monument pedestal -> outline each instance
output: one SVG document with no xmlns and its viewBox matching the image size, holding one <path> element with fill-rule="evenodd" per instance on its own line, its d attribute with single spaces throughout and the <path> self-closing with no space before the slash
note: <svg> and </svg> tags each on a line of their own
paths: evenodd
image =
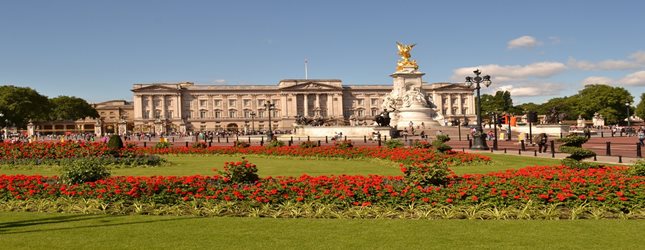
<svg viewBox="0 0 645 250">
<path fill-rule="evenodd" d="M 435 111 L 433 109 L 425 107 L 416 107 L 412 106 L 407 108 L 401 108 L 398 113 L 398 117 L 395 124 L 399 130 L 410 126 L 411 121 L 414 127 L 419 126 L 423 123 L 425 128 L 441 126 L 438 122 L 434 120 L 433 115 L 435 115 Z"/>
</svg>

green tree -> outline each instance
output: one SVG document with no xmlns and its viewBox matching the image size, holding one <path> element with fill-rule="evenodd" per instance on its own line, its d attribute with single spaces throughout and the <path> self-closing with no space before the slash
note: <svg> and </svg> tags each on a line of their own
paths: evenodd
<svg viewBox="0 0 645 250">
<path fill-rule="evenodd" d="M 575 109 L 575 118 L 579 115 L 586 119 L 591 119 L 596 111 L 604 117 L 607 124 L 614 124 L 627 118 L 627 113 L 626 102 L 633 102 L 633 97 L 627 90 L 621 87 L 614 87 L 600 84 L 586 85 L 585 88 L 579 91 L 579 93 L 572 97 L 572 104 Z"/>
<path fill-rule="evenodd" d="M 51 109 L 51 105 L 47 97 L 39 94 L 36 90 L 26 87 L 19 87 L 11 85 L 0 86 L 0 111 L 3 115 L 3 117 L 0 121 L 0 126 L 15 126 L 21 128 L 25 128 L 29 120 L 47 120 L 47 115 Z"/>
<path fill-rule="evenodd" d="M 642 93 L 640 97 L 640 101 L 636 108 L 633 114 L 642 119 L 645 119 L 645 93 Z"/>
<path fill-rule="evenodd" d="M 565 96 L 565 97 L 552 98 L 545 103 L 539 106 L 537 112 L 542 115 L 547 115 L 551 114 L 553 110 L 557 111 L 559 113 L 563 113 L 567 115 L 564 119 L 576 119 L 577 115 L 573 106 L 573 99 Z"/>
<path fill-rule="evenodd" d="M 95 118 L 99 117 L 98 113 L 94 107 L 93 107 L 83 99 L 71 96 L 59 96 L 54 98 L 50 99 L 52 106 L 52 111 L 49 117 L 53 120 L 76 120 L 88 117 Z"/>
<path fill-rule="evenodd" d="M 509 91 L 497 91 L 494 96 L 492 95 L 485 94 L 481 96 L 482 104 L 482 114 L 486 114 L 492 112 L 511 112 L 516 111 L 513 106 L 511 95 Z"/>
</svg>

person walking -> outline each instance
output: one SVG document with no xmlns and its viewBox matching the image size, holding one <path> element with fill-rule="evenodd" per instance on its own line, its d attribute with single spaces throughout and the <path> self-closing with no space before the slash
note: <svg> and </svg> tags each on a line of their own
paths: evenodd
<svg viewBox="0 0 645 250">
<path fill-rule="evenodd" d="M 543 153 L 543 152 L 546 153 L 547 151 L 547 147 L 548 137 L 546 133 L 542 133 L 539 135 L 538 146 L 538 152 Z"/>
<path fill-rule="evenodd" d="M 640 128 L 637 134 L 639 141 L 640 145 L 643 146 L 645 145 L 644 143 L 645 139 L 645 130 L 641 129 Z"/>
</svg>

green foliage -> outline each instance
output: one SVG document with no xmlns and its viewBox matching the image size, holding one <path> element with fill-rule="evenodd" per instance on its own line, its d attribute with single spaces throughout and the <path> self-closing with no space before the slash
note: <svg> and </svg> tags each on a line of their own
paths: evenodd
<svg viewBox="0 0 645 250">
<path fill-rule="evenodd" d="M 117 151 L 125 147 L 122 140 L 120 136 L 116 135 L 111 135 L 108 141 L 107 145 L 110 150 L 115 150 Z"/>
<path fill-rule="evenodd" d="M 285 146 L 285 143 L 279 140 L 275 139 L 272 140 L 267 142 L 266 147 L 281 147 Z"/>
<path fill-rule="evenodd" d="M 579 114 L 588 119 L 592 117 L 596 111 L 602 115 L 603 115 L 607 124 L 615 124 L 627 117 L 626 102 L 633 102 L 633 98 L 627 90 L 621 87 L 613 87 L 609 85 L 601 84 L 593 84 L 591 85 L 587 85 L 575 95 L 571 97 L 574 103 L 573 107 Z"/>
<path fill-rule="evenodd" d="M 106 178 L 110 176 L 110 171 L 100 160 L 88 158 L 86 159 L 71 161 L 64 165 L 61 169 L 61 173 L 60 178 L 64 183 L 71 184 L 77 184 L 87 182 L 91 182 Z"/>
<path fill-rule="evenodd" d="M 384 144 L 386 147 L 391 149 L 394 148 L 399 148 L 404 147 L 404 142 L 400 140 L 396 139 L 393 139 L 386 141 Z"/>
<path fill-rule="evenodd" d="M 426 141 L 420 140 L 416 139 L 418 140 L 414 140 L 413 144 L 412 142 L 412 147 L 415 148 L 420 148 L 427 149 L 432 147 L 432 144 Z"/>
<path fill-rule="evenodd" d="M 87 117 L 96 118 L 100 116 L 94 107 L 93 107 L 83 99 L 77 97 L 63 96 L 59 96 L 54 98 L 50 99 L 52 106 L 52 111 L 50 114 L 50 119 L 55 120 L 75 120 L 82 119 Z"/>
<path fill-rule="evenodd" d="M 445 134 L 440 134 L 442 135 L 437 135 L 436 140 L 444 143 L 450 141 L 450 139 L 449 135 Z"/>
<path fill-rule="evenodd" d="M 629 171 L 628 171 L 630 175 L 637 176 L 645 176 L 645 160 L 641 160 L 643 159 L 636 161 L 631 167 L 630 165 Z"/>
<path fill-rule="evenodd" d="M 217 171 L 224 177 L 229 181 L 235 183 L 254 183 L 260 179 L 257 173 L 258 170 L 256 165 L 248 162 L 244 157 L 241 162 L 225 162 L 223 171 Z"/>
<path fill-rule="evenodd" d="M 514 112 L 513 102 L 509 91 L 497 91 L 494 96 L 492 95 L 485 94 L 481 96 L 482 98 L 481 102 L 482 106 L 482 114 L 493 112 Z"/>
<path fill-rule="evenodd" d="M 39 94 L 36 90 L 26 87 L 18 87 L 11 85 L 4 86 L 0 86 L 0 113 L 4 114 L 3 119 L 0 119 L 0 127 L 4 127 L 8 125 L 7 122 L 21 128 L 25 128 L 30 119 L 37 120 L 47 120 L 47 114 L 50 113 L 51 105 L 47 97 Z"/>
<path fill-rule="evenodd" d="M 584 162 L 570 158 L 566 158 L 561 160 L 561 164 L 568 167 L 577 169 L 581 169 L 596 168 L 600 167 L 600 165 L 595 163 L 585 162 Z"/>
<path fill-rule="evenodd" d="M 237 140 L 238 141 L 234 141 L 234 147 L 241 148 L 245 148 L 250 147 L 250 144 L 249 143 L 245 141 L 241 141 Z"/>
<path fill-rule="evenodd" d="M 580 147 L 585 143 L 588 141 L 587 137 L 577 135 L 573 134 L 570 134 L 565 137 L 560 139 L 558 139 L 558 141 L 563 143 L 562 146 L 576 147 Z"/>
<path fill-rule="evenodd" d="M 645 118 L 645 93 L 642 93 L 640 97 L 640 101 L 636 107 L 634 112 L 633 114 L 638 117 L 643 118 Z"/>
<path fill-rule="evenodd" d="M 318 147 L 318 146 L 317 142 L 311 141 L 304 141 L 299 145 L 301 149 L 302 148 L 313 148 Z"/>
<path fill-rule="evenodd" d="M 595 156 L 596 153 L 588 149 L 582 148 L 582 145 L 588 140 L 586 137 L 573 134 L 571 134 L 558 140 L 563 143 L 559 148 L 559 151 L 571 154 L 566 158 L 578 161 Z M 564 164 L 568 166 L 570 165 Z"/>
<path fill-rule="evenodd" d="M 353 146 L 353 144 L 351 140 L 337 140 L 334 142 L 334 146 L 338 148 L 343 149 L 352 148 Z"/>
<path fill-rule="evenodd" d="M 154 148 L 161 149 L 165 148 L 169 148 L 172 147 L 172 143 L 168 142 L 157 142 L 159 143 L 155 144 Z"/>
<path fill-rule="evenodd" d="M 403 172 L 405 180 L 410 186 L 418 186 L 416 185 L 427 186 L 431 185 L 434 186 L 443 185 L 447 182 L 447 178 L 449 174 L 449 171 L 447 165 L 442 163 L 416 163 L 411 165 L 405 166 L 401 166 L 401 171 Z"/>
</svg>

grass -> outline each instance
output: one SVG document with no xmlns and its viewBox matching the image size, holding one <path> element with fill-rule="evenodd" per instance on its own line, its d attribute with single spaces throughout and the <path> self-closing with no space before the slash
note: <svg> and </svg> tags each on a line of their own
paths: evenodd
<svg viewBox="0 0 645 250">
<path fill-rule="evenodd" d="M 253 155 L 243 156 L 258 167 L 260 176 L 298 176 L 305 174 L 314 176 L 323 175 L 366 175 L 370 174 L 381 175 L 400 175 L 401 173 L 396 163 L 378 159 L 359 159 L 355 160 L 333 159 L 304 159 L 281 157 L 272 157 Z M 113 169 L 112 174 L 124 176 L 142 176 L 165 175 L 183 176 L 192 175 L 210 175 L 214 174 L 213 168 L 222 169 L 225 161 L 239 161 L 243 155 L 168 155 L 163 157 L 172 163 L 166 166 L 147 168 L 129 168 Z M 459 175 L 465 174 L 484 173 L 500 171 L 538 165 L 560 165 L 560 160 L 548 158 L 542 158 L 530 156 L 519 156 L 482 153 L 492 158 L 490 163 L 479 163 L 456 167 L 452 170 Z M 0 174 L 21 174 L 32 175 L 36 174 L 48 176 L 58 175 L 59 167 L 14 167 L 2 166 L 0 170 Z"/>
<path fill-rule="evenodd" d="M 244 157 L 258 166 L 258 174 L 261 176 L 299 176 L 303 174 L 314 175 L 366 175 L 370 174 L 381 175 L 400 175 L 401 173 L 398 167 L 393 163 L 388 161 L 376 159 L 361 159 L 353 160 L 331 159 L 304 159 L 280 157 L 273 157 L 250 155 Z M 215 175 L 214 168 L 223 169 L 224 162 L 231 161 L 240 161 L 243 155 L 185 155 L 177 156 L 169 155 L 163 157 L 169 160 L 172 164 L 166 166 L 147 168 L 129 168 L 113 169 L 112 175 L 137 176 L 170 175 L 180 176 L 195 175 Z M 0 174 L 24 174 L 29 175 L 38 174 L 47 176 L 58 175 L 59 167 L 23 167 L 15 168 L 5 166 L 0 169 Z"/>
<path fill-rule="evenodd" d="M 487 164 L 481 164 L 479 163 L 455 167 L 451 169 L 458 175 L 466 174 L 485 173 L 502 171 L 510 169 L 517 169 L 529 166 L 545 166 L 560 165 L 560 160 L 558 159 L 545 158 L 530 156 L 523 156 L 507 155 L 487 153 L 477 153 L 480 154 L 485 155 L 491 158 L 491 162 Z"/>
<path fill-rule="evenodd" d="M 524 249 L 638 249 L 645 245 L 645 240 L 641 234 L 645 227 L 642 221 L 605 220 L 541 221 L 412 220 L 314 219 L 223 218 L 144 216 L 73 215 L 12 212 L 1 212 L 0 217 L 0 246 L 5 249 L 77 249 L 81 248 L 104 249 L 195 249 L 199 248 L 220 249 L 449 249 L 457 248 Z"/>
</svg>

